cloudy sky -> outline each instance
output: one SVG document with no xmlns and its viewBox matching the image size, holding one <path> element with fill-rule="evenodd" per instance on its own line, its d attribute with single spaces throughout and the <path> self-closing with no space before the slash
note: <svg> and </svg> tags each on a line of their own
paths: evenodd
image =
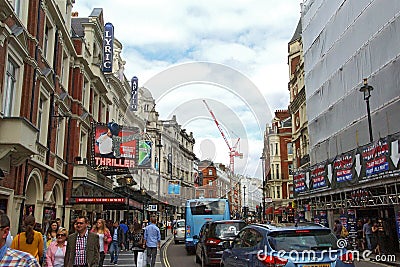
<svg viewBox="0 0 400 267">
<path fill-rule="evenodd" d="M 144 86 L 149 89 L 156 100 L 156 109 L 163 120 L 170 119 L 176 114 L 178 123 L 189 132 L 193 132 L 196 139 L 195 152 L 200 159 L 209 159 L 229 165 L 229 150 L 203 101 L 208 104 L 219 122 L 231 148 L 243 154 L 243 158 L 235 157 L 235 173 L 262 178 L 260 160 L 263 144 L 262 138 L 266 123 L 270 123 L 274 109 L 287 109 L 289 100 L 288 83 L 288 43 L 293 35 L 300 17 L 300 0 L 216 0 L 212 1 L 164 0 L 133 1 L 123 0 L 76 0 L 73 10 L 79 12 L 79 17 L 88 17 L 94 8 L 103 8 L 104 20 L 113 24 L 115 37 L 123 44 L 122 58 L 126 60 L 125 75 L 129 80 L 134 76 L 139 77 L 139 86 Z M 239 137 L 238 146 L 234 148 Z"/>
</svg>

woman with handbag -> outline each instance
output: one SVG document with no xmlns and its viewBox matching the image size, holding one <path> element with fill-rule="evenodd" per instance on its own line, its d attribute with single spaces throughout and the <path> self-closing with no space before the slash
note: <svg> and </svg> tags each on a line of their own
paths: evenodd
<svg viewBox="0 0 400 267">
<path fill-rule="evenodd" d="M 98 219 L 95 225 L 91 231 L 91 232 L 96 233 L 99 237 L 99 248 L 100 254 L 99 265 L 97 266 L 102 267 L 103 265 L 106 252 L 107 254 L 108 249 L 108 245 L 111 243 L 112 239 L 109 229 L 106 227 L 106 223 L 104 219 Z"/>
<path fill-rule="evenodd" d="M 144 251 L 143 244 L 143 232 L 141 226 L 138 222 L 135 221 L 133 227 L 134 228 L 133 231 L 132 236 L 133 244 L 132 249 L 134 253 L 134 260 L 137 267 L 138 254 L 139 252 L 143 252 Z"/>
</svg>

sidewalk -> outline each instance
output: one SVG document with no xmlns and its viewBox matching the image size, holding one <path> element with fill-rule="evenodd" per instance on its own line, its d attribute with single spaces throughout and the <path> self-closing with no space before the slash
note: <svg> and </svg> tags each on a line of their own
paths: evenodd
<svg viewBox="0 0 400 267">
<path fill-rule="evenodd" d="M 104 262 L 104 267 L 119 266 L 125 266 L 130 267 L 135 266 L 133 252 L 131 251 L 121 251 L 118 258 L 118 264 L 116 265 L 110 263 L 110 254 L 106 254 L 106 256 Z M 165 245 L 169 240 L 169 239 L 173 238 L 173 233 L 172 235 L 171 230 L 167 230 L 167 234 L 165 239 L 161 241 L 161 252 L 159 249 L 157 252 L 156 262 L 155 266 L 157 267 L 161 267 L 163 266 L 162 261 L 162 255 L 160 255 Z"/>
</svg>

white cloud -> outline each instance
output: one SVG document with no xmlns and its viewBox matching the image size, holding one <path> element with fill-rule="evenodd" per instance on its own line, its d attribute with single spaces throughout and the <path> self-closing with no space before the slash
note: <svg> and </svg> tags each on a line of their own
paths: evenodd
<svg viewBox="0 0 400 267">
<path fill-rule="evenodd" d="M 159 73 L 173 66 L 188 62 L 207 61 L 225 65 L 242 73 L 243 77 L 231 84 L 240 88 L 225 88 L 227 80 L 235 80 L 235 77 L 223 72 L 213 75 L 219 75 L 217 86 L 209 85 L 192 85 L 169 91 L 156 107 L 163 119 L 170 118 L 173 113 L 177 113 L 178 122 L 193 132 L 196 138 L 196 145 L 202 143 L 203 139 L 209 139 L 215 146 L 218 155 L 217 162 L 229 163 L 228 149 L 200 99 L 208 98 L 212 103 L 215 114 L 228 132 L 233 129 L 239 132 L 245 155 L 243 160 L 236 158 L 237 165 L 236 170 L 245 171 L 249 175 L 261 177 L 260 159 L 263 144 L 261 138 L 265 121 L 253 111 L 265 110 L 266 120 L 274 109 L 287 109 L 289 98 L 287 86 L 289 79 L 287 61 L 287 46 L 296 28 L 300 15 L 300 0 L 237 0 L 227 1 L 217 0 L 213 1 L 161 0 L 136 1 L 118 0 L 108 1 L 104 0 L 77 0 L 74 6 L 74 11 L 79 11 L 80 18 L 89 16 L 93 8 L 103 7 L 104 21 L 113 23 L 116 37 L 123 45 L 122 57 L 126 60 L 125 74 L 129 80 L 133 76 L 138 76 L 140 87 Z M 246 94 L 254 91 L 248 91 L 242 78 L 246 77 L 257 87 L 260 95 L 250 100 Z"/>
</svg>

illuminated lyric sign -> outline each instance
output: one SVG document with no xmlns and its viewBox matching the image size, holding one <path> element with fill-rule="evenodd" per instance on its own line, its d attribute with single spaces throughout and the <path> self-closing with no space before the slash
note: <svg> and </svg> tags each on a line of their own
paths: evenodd
<svg viewBox="0 0 400 267">
<path fill-rule="evenodd" d="M 130 106 L 129 104 L 130 111 L 137 111 L 138 105 L 138 78 L 135 76 L 134 76 L 131 81 L 131 93 Z"/>
<path fill-rule="evenodd" d="M 112 24 L 110 23 L 106 23 L 104 27 L 103 49 L 103 58 L 102 71 L 105 72 L 112 72 L 113 58 L 113 48 L 114 32 L 114 28 Z"/>
<path fill-rule="evenodd" d="M 138 167 L 138 150 L 140 133 L 139 128 L 121 126 L 114 122 L 110 122 L 106 124 L 94 124 L 93 131 L 94 135 L 92 149 L 92 155 L 93 155 L 91 163 L 92 167 L 101 172 L 107 175 L 129 173 L 129 170 Z"/>
</svg>

